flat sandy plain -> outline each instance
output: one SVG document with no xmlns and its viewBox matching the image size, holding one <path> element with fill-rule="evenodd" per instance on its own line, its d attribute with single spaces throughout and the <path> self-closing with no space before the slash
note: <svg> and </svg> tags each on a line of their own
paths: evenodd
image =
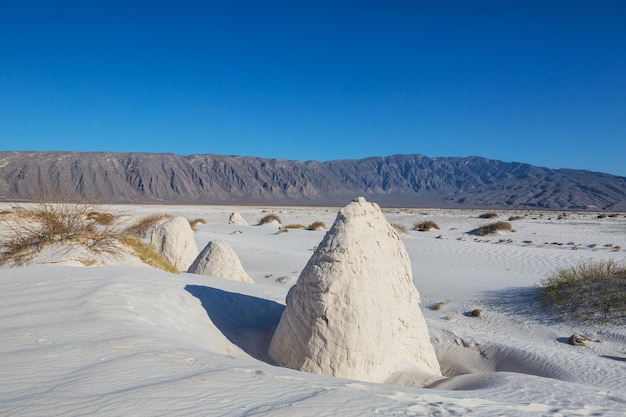
<svg viewBox="0 0 626 417">
<path fill-rule="evenodd" d="M 134 218 L 159 212 L 207 220 L 194 236 L 200 249 L 216 238 L 230 243 L 255 285 L 186 273 L 170 274 L 129 260 L 105 266 L 80 266 L 76 262 L 40 259 L 38 264 L 0 270 L 0 415 L 13 416 L 252 416 L 480 415 L 626 416 L 626 325 L 581 324 L 556 319 L 538 306 L 535 286 L 555 269 L 595 260 L 626 261 L 626 214 L 532 211 L 496 211 L 503 222 L 514 216 L 512 233 L 483 237 L 468 233 L 477 227 L 495 221 L 478 217 L 487 210 L 384 209 L 388 222 L 408 228 L 402 238 L 411 259 L 414 278 L 435 350 L 446 378 L 431 388 L 414 388 L 363 382 L 309 374 L 271 365 L 265 351 L 284 305 L 286 293 L 327 231 L 293 229 L 281 234 L 276 227 L 255 225 L 264 214 L 277 214 L 285 225 L 323 221 L 330 228 L 339 208 L 132 205 L 102 207 Z M 572 333 L 584 333 L 591 341 L 586 347 L 575 347 L 566 343 Z M 427 220 L 435 221 L 440 229 L 427 232 L 412 230 L 414 224 Z M 230 225 L 227 220 L 232 212 L 240 212 L 250 225 Z M 482 317 L 470 317 L 473 309 L 482 309 Z M 0 211 L 12 205 L 0 203 Z"/>
</svg>

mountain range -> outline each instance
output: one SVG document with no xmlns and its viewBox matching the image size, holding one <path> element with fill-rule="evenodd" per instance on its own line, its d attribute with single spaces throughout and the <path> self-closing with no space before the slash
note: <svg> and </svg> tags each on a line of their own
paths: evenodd
<svg viewBox="0 0 626 417">
<path fill-rule="evenodd" d="M 342 206 L 358 195 L 387 207 L 414 207 L 521 208 L 537 209 L 626 211 L 626 178 L 598 172 L 568 169 L 551 169 L 518 162 L 506 162 L 473 156 L 431 158 L 421 155 L 397 155 L 350 160 L 318 161 L 301 161 L 207 154 L 183 156 L 174 154 L 87 152 L 0 152 L 0 201 L 32 201 L 49 194 L 71 198 L 82 198 L 103 203 L 133 203 Z"/>
</svg>

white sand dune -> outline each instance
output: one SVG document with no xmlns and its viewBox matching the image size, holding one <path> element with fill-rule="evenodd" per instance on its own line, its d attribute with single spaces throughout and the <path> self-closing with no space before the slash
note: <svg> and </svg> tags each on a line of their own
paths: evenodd
<svg viewBox="0 0 626 417">
<path fill-rule="evenodd" d="M 592 213 L 571 213 L 561 220 L 552 212 L 500 212 L 502 221 L 512 214 L 525 217 L 511 222 L 517 231 L 506 235 L 479 237 L 466 233 L 489 220 L 479 219 L 477 211 L 437 210 L 387 210 L 388 222 L 408 226 L 427 219 L 437 222 L 441 229 L 423 233 L 411 230 L 403 237 L 433 345 L 445 378 L 426 388 L 379 384 L 310 374 L 274 366 L 266 350 L 284 307 L 286 293 L 294 281 L 281 284 L 276 277 L 298 276 L 326 231 L 291 230 L 277 234 L 275 229 L 227 223 L 230 213 L 237 211 L 250 220 L 262 217 L 262 207 L 152 206 L 125 206 L 128 215 L 163 213 L 207 220 L 194 236 L 199 248 L 216 239 L 228 241 L 255 284 L 184 273 L 175 276 L 125 259 L 120 265 L 84 267 L 59 263 L 40 265 L 0 269 L 0 416 L 208 416 L 274 416 L 467 415 L 626 416 L 626 325 L 584 325 L 556 320 L 536 305 L 534 285 L 557 267 L 574 265 L 580 261 L 610 259 L 624 262 L 626 249 L 626 216 L 598 218 Z M 286 224 L 309 224 L 318 220 L 332 225 L 336 208 L 272 208 Z M 585 347 L 569 346 L 565 339 L 577 331 L 593 340 Z M 484 317 L 471 317 L 466 313 L 478 307 Z M 442 301 L 443 308 L 435 310 L 430 307 Z"/>
</svg>

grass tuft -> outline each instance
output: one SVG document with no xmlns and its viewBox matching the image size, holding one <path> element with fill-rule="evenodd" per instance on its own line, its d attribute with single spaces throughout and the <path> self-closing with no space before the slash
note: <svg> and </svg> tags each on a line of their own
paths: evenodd
<svg viewBox="0 0 626 417">
<path fill-rule="evenodd" d="M 401 234 L 407 234 L 407 230 L 406 226 L 400 224 L 394 223 L 391 224 L 391 225 L 396 232 L 396 233 Z"/>
<path fill-rule="evenodd" d="M 141 240 L 138 236 L 128 235 L 124 235 L 121 240 L 126 246 L 132 249 L 137 257 L 150 266 L 170 272 L 178 274 L 180 271 L 173 265 L 166 260 L 157 250 L 154 246 Z"/>
<path fill-rule="evenodd" d="M 283 224 L 282 223 L 280 219 L 277 215 L 273 214 L 270 214 L 265 216 L 259 220 L 258 225 L 264 225 L 270 223 L 274 221 L 278 222 L 279 224 Z"/>
<path fill-rule="evenodd" d="M 493 234 L 508 232 L 512 232 L 513 228 L 511 224 L 507 222 L 501 221 L 496 222 L 488 224 L 480 227 L 470 232 L 476 234 L 480 236 L 492 235 Z"/>
<path fill-rule="evenodd" d="M 488 219 L 492 219 L 497 218 L 499 217 L 497 213 L 495 212 L 487 212 L 478 216 L 479 218 Z"/>
<path fill-rule="evenodd" d="M 198 224 L 206 224 L 206 220 L 202 218 L 198 218 L 191 220 L 192 219 L 187 220 L 189 221 L 189 224 L 193 231 L 196 232 L 198 231 Z"/>
<path fill-rule="evenodd" d="M 574 319 L 585 322 L 623 323 L 626 318 L 626 265 L 611 260 L 594 262 L 584 262 L 572 267 L 558 269 L 540 283 L 539 295 L 543 306 L 550 309 L 561 318 Z"/>
<path fill-rule="evenodd" d="M 438 225 L 438 224 L 433 221 L 428 220 L 420 223 L 416 223 L 414 226 L 414 229 L 419 231 L 424 232 L 432 230 L 438 230 L 440 229 Z"/>
<path fill-rule="evenodd" d="M 312 223 L 307 227 L 307 230 L 318 230 L 327 229 L 327 228 L 326 224 L 322 221 L 316 221 Z"/>
<path fill-rule="evenodd" d="M 136 236 L 142 238 L 146 237 L 148 232 L 154 228 L 158 224 L 163 221 L 168 220 L 172 218 L 172 216 L 167 214 L 154 214 L 139 219 L 125 230 L 125 234 Z"/>
</svg>

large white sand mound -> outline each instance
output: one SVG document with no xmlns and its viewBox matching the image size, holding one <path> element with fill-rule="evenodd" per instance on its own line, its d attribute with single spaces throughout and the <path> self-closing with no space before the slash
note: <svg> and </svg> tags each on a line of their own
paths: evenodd
<svg viewBox="0 0 626 417">
<path fill-rule="evenodd" d="M 193 231 L 186 217 L 178 216 L 158 226 L 152 231 L 151 238 L 151 242 L 164 257 L 169 262 L 181 271 L 186 271 L 196 258 L 199 252 L 195 240 Z"/>
<path fill-rule="evenodd" d="M 413 283 L 410 260 L 399 237 L 386 220 L 378 206 L 359 197 L 339 211 L 335 222 L 311 258 L 287 296 L 287 306 L 270 345 L 269 354 L 280 365 L 309 372 L 377 382 L 399 383 L 409 385 L 423 385 L 441 375 L 435 352 L 430 342 L 427 326 L 419 307 L 420 297 Z"/>
</svg>

